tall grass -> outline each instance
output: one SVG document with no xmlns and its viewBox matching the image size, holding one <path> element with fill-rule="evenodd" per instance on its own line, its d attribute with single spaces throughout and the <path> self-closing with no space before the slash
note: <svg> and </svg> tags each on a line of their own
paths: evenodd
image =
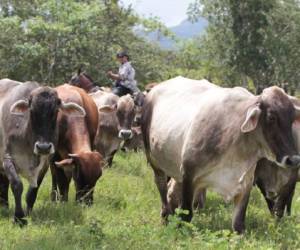
<svg viewBox="0 0 300 250">
<path fill-rule="evenodd" d="M 177 227 L 179 221 L 176 216 L 172 217 L 168 226 L 162 225 L 160 219 L 160 199 L 154 183 L 152 169 L 147 165 L 143 153 L 119 153 L 111 169 L 106 169 L 95 190 L 94 205 L 90 207 L 79 205 L 74 202 L 74 189 L 72 185 L 69 203 L 50 203 L 50 177 L 49 172 L 40 190 L 33 213 L 29 218 L 28 226 L 20 228 L 12 223 L 13 205 L 14 207 L 13 197 L 10 192 L 10 211 L 2 210 L 0 214 L 0 249 L 89 249 L 153 249 L 157 250 L 164 249 L 300 249 L 300 202 L 299 187 L 295 195 L 291 217 L 286 217 L 279 222 L 272 218 L 262 197 L 256 188 L 253 188 L 247 214 L 247 231 L 243 236 L 239 236 L 231 231 L 231 223 L 232 205 L 224 203 L 220 197 L 213 193 L 208 193 L 206 207 L 199 213 L 195 214 L 192 223 L 186 223 L 181 227 Z"/>
</svg>

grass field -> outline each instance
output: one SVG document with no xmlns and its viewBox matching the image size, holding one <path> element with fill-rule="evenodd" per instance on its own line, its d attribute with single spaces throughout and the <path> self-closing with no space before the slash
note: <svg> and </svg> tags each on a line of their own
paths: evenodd
<svg viewBox="0 0 300 250">
<path fill-rule="evenodd" d="M 247 213 L 246 232 L 243 236 L 238 236 L 231 231 L 231 224 L 232 204 L 226 204 L 220 197 L 213 193 L 208 193 L 207 203 L 202 212 L 195 215 L 191 224 L 187 223 L 178 229 L 177 225 L 178 221 L 177 217 L 172 217 L 168 226 L 162 226 L 160 219 L 160 204 L 159 195 L 154 184 L 152 171 L 146 162 L 142 153 L 135 154 L 131 153 L 127 154 L 121 153 L 115 158 L 114 167 L 105 171 L 96 188 L 94 205 L 90 207 L 77 205 L 74 201 L 74 189 L 72 184 L 69 202 L 64 204 L 58 203 L 51 203 L 49 198 L 50 190 L 50 177 L 49 172 L 42 186 L 33 212 L 29 219 L 28 227 L 20 228 L 12 223 L 13 208 L 14 204 L 12 195 L 10 192 L 10 211 L 1 210 L 0 227 L 0 249 L 127 249 L 153 249 L 157 250 L 164 249 L 300 249 L 300 190 L 296 191 L 292 211 L 293 215 L 277 222 L 270 216 L 265 203 L 262 197 L 255 187 L 252 191 L 251 198 Z"/>
</svg>

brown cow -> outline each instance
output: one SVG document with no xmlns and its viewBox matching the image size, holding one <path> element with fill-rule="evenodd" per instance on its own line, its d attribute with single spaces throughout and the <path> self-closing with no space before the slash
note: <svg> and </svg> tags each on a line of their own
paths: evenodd
<svg viewBox="0 0 300 250">
<path fill-rule="evenodd" d="M 59 98 L 65 101 L 72 101 L 84 108 L 86 114 L 85 117 L 81 116 L 77 116 L 67 115 L 63 113 L 59 113 L 58 117 L 59 135 L 59 139 L 57 148 L 57 152 L 55 156 L 55 164 L 51 164 L 52 180 L 52 199 L 56 199 L 57 187 L 63 201 L 68 201 L 68 195 L 69 185 L 72 175 L 74 180 L 76 189 L 76 201 L 84 201 L 88 204 L 93 203 L 93 190 L 96 183 L 102 172 L 102 156 L 97 152 L 93 151 L 93 144 L 97 130 L 98 120 L 98 112 L 97 107 L 90 96 L 83 90 L 79 88 L 66 84 L 56 88 Z"/>
<path fill-rule="evenodd" d="M 119 148 L 121 142 L 132 138 L 133 134 L 131 129 L 135 114 L 135 107 L 134 102 L 130 95 L 119 97 L 111 93 L 104 92 L 99 90 L 98 92 L 90 94 L 96 104 L 98 108 L 99 113 L 99 117 L 98 130 L 95 142 L 96 149 L 104 156 L 109 166 L 111 166 L 114 155 Z"/>
<path fill-rule="evenodd" d="M 251 189 L 253 184 L 255 167 L 257 162 L 264 157 L 277 162 L 284 167 L 294 168 L 300 166 L 300 157 L 297 153 L 292 135 L 292 123 L 300 117 L 300 108 L 278 87 L 266 88 L 260 96 L 255 96 L 243 88 L 222 88 L 203 80 L 199 81 L 178 77 L 169 80 L 158 85 L 148 93 L 143 107 L 142 118 L 142 130 L 147 158 L 154 170 L 155 180 L 161 196 L 162 206 L 161 215 L 165 217 L 172 212 L 167 197 L 168 188 L 167 183 L 168 177 L 174 178 L 178 184 L 182 185 L 181 192 L 182 196 L 181 209 L 188 210 L 188 214 L 182 214 L 182 218 L 189 222 L 192 218 L 194 197 L 199 191 L 211 187 L 227 200 L 234 200 L 234 210 L 232 224 L 234 230 L 240 233 L 244 231 L 246 210 Z"/>
<path fill-rule="evenodd" d="M 30 212 L 36 199 L 38 188 L 48 168 L 48 162 L 50 155 L 54 153 L 57 139 L 57 131 L 56 120 L 58 111 L 63 109 L 63 112 L 75 114 L 82 112 L 82 110 L 76 103 L 64 103 L 58 96 L 57 91 L 49 87 L 40 87 L 36 82 L 30 82 L 22 83 L 3 78 L 0 82 L 0 164 L 0 204 L 8 207 L 8 188 L 10 183 L 15 199 L 15 211 L 14 218 L 17 223 L 26 224 L 25 215 L 23 210 L 21 201 L 23 186 L 19 174 L 29 181 L 30 186 L 26 197 L 27 209 L 27 213 Z"/>
</svg>

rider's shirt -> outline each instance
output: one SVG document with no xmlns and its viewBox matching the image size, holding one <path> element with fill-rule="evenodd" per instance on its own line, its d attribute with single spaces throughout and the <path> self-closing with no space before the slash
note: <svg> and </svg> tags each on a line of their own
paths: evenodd
<svg viewBox="0 0 300 250">
<path fill-rule="evenodd" d="M 135 80 L 135 71 L 130 62 L 126 62 L 126 63 L 120 65 L 118 73 L 121 78 L 121 79 L 119 82 L 121 85 L 128 88 L 134 92 L 135 92 L 138 90 L 136 81 Z"/>
</svg>

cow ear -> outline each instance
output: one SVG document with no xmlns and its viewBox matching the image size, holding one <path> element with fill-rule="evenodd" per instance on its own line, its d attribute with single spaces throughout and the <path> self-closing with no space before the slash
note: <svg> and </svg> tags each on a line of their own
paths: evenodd
<svg viewBox="0 0 300 250">
<path fill-rule="evenodd" d="M 79 105 L 76 103 L 72 102 L 66 103 L 62 102 L 60 107 L 63 112 L 69 115 L 77 117 L 85 117 L 86 113 L 84 109 Z"/>
<path fill-rule="evenodd" d="M 25 100 L 20 100 L 16 102 L 11 106 L 10 111 L 10 113 L 16 115 L 22 115 L 20 116 L 25 115 L 23 114 L 29 110 L 29 102 Z"/>
<path fill-rule="evenodd" d="M 115 105 L 105 105 L 98 108 L 99 112 L 108 113 L 110 113 L 116 111 L 117 107 L 116 103 Z"/>
<path fill-rule="evenodd" d="M 251 107 L 250 107 L 247 112 L 246 118 L 244 122 L 241 127 L 241 132 L 246 133 L 254 130 L 257 126 L 261 112 L 261 110 L 258 105 Z"/>
<path fill-rule="evenodd" d="M 297 123 L 300 123 L 300 106 L 294 104 L 295 112 L 295 121 L 297 121 Z"/>
<path fill-rule="evenodd" d="M 296 123 L 299 127 L 300 123 L 300 99 L 299 101 L 296 97 L 290 96 L 288 96 L 293 105 L 295 109 L 295 120 L 293 126 Z"/>
</svg>

